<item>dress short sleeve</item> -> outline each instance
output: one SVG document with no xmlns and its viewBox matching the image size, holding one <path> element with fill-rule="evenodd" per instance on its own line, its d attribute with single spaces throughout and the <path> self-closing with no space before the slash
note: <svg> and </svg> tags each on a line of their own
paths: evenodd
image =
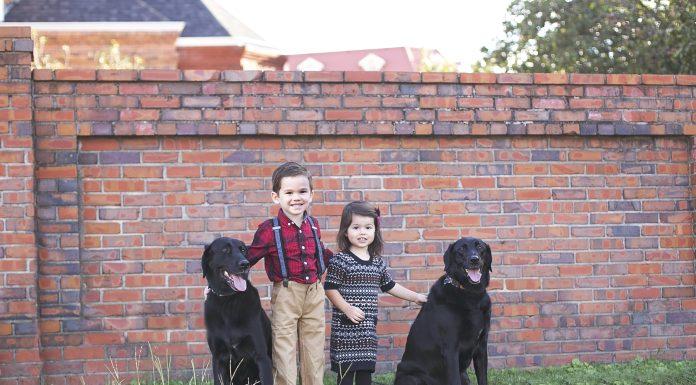
<svg viewBox="0 0 696 385">
<path fill-rule="evenodd" d="M 342 252 L 340 253 L 330 259 L 324 284 L 324 290 L 338 289 L 345 282 L 346 272 L 346 267 Z"/>
<path fill-rule="evenodd" d="M 379 262 L 380 274 L 380 289 L 382 292 L 386 292 L 392 289 L 396 284 L 393 280 L 387 269 L 386 262 L 381 258 Z"/>
</svg>

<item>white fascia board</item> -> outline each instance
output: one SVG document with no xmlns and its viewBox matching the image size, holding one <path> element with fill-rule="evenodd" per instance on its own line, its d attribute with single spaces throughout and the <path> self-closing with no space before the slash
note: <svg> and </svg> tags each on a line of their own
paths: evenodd
<svg viewBox="0 0 696 385">
<path fill-rule="evenodd" d="M 261 44 L 253 39 L 251 39 L 240 37 L 220 36 L 218 37 L 180 37 L 177 39 L 176 46 L 181 47 L 203 47 L 226 46 L 244 46 L 248 50 L 257 53 L 272 56 L 277 56 L 282 54 L 278 49 Z"/>
<path fill-rule="evenodd" d="M 14 22 L 2 23 L 2 26 L 28 26 L 34 29 L 45 31 L 66 32 L 176 32 L 181 33 L 185 26 L 185 22 L 175 22 L 167 21 L 165 22 Z"/>
</svg>

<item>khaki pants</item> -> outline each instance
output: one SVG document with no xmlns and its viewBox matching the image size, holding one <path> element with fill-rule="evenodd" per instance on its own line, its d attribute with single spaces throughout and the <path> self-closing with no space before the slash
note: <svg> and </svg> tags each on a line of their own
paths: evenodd
<svg viewBox="0 0 696 385">
<path fill-rule="evenodd" d="M 287 288 L 280 283 L 274 283 L 271 300 L 272 310 L 273 372 L 276 385 L 295 385 L 297 377 L 297 358 L 296 351 L 299 339 L 300 364 L 300 375 L 302 385 L 323 385 L 324 364 L 325 328 L 324 302 L 325 294 L 321 281 L 312 284 L 302 284 L 290 281 Z"/>
</svg>

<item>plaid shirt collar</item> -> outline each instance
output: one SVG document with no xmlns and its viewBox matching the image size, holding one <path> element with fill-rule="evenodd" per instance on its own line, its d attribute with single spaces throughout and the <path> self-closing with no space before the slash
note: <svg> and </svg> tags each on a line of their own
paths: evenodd
<svg viewBox="0 0 696 385">
<path fill-rule="evenodd" d="M 279 211 L 277 216 L 281 227 L 293 227 L 293 226 L 297 227 L 294 223 L 285 213 L 281 208 Z M 306 211 L 303 214 L 303 220 L 301 224 L 305 223 L 308 215 Z"/>
</svg>

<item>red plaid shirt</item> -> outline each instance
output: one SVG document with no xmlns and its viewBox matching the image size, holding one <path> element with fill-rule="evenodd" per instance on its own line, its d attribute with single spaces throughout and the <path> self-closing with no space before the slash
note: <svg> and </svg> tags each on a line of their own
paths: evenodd
<svg viewBox="0 0 696 385">
<path fill-rule="evenodd" d="M 300 228 L 280 209 L 278 215 L 278 220 L 281 228 L 280 233 L 284 250 L 284 254 L 288 279 L 300 283 L 313 283 L 317 281 L 318 266 L 316 252 L 316 245 L 310 224 L 306 215 Z M 274 282 L 283 282 L 273 228 L 273 221 L 269 219 L 260 224 L 256 232 L 247 257 L 252 266 L 264 257 L 265 261 L 265 269 L 270 280 Z M 333 253 L 324 247 L 322 242 L 325 264 L 328 268 L 328 262 Z M 320 230 L 316 219 L 312 218 L 320 238 Z"/>
</svg>

